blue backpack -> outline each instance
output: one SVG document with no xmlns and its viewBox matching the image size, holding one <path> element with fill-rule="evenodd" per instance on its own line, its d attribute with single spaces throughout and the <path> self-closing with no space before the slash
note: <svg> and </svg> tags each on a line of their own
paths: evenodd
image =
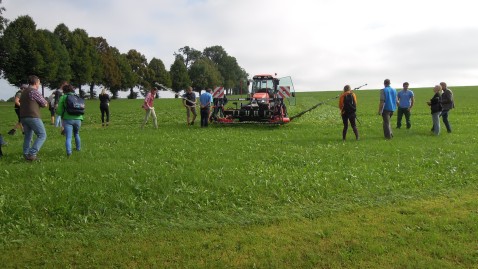
<svg viewBox="0 0 478 269">
<path fill-rule="evenodd" d="M 68 94 L 65 101 L 65 109 L 68 114 L 73 115 L 82 115 L 84 114 L 85 106 L 85 100 L 78 95 L 76 94 Z"/>
</svg>

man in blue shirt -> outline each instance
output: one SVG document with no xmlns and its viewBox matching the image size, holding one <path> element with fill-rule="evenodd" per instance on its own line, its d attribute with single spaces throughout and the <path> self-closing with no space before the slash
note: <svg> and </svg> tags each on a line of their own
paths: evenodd
<svg viewBox="0 0 478 269">
<path fill-rule="evenodd" d="M 382 115 L 383 121 L 383 127 L 384 135 L 386 139 L 391 139 L 393 136 L 390 120 L 397 106 L 397 93 L 395 89 L 390 86 L 390 80 L 385 78 L 384 83 L 384 88 L 380 92 L 380 101 L 378 115 Z"/>
<path fill-rule="evenodd" d="M 208 125 L 210 110 L 211 105 L 213 101 L 213 98 L 211 93 L 211 89 L 207 89 L 205 92 L 200 95 L 200 103 L 201 127 L 207 127 Z"/>
<path fill-rule="evenodd" d="M 410 119 L 411 111 L 412 106 L 413 108 L 414 102 L 414 92 L 408 89 L 409 85 L 409 83 L 404 81 L 403 85 L 403 89 L 397 94 L 398 98 L 397 122 L 397 128 L 400 129 L 403 115 L 405 115 L 407 129 L 410 129 L 411 125 Z"/>
</svg>

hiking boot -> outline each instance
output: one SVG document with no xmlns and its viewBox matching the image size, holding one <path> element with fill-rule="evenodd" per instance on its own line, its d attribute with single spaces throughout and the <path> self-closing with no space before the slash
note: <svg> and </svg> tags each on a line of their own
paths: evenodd
<svg viewBox="0 0 478 269">
<path fill-rule="evenodd" d="M 10 135 L 14 135 L 16 131 L 15 129 L 11 129 L 8 133 Z"/>
<path fill-rule="evenodd" d="M 28 154 L 26 156 L 25 154 L 25 159 L 28 161 L 33 161 L 37 160 L 37 159 L 36 155 Z"/>
</svg>

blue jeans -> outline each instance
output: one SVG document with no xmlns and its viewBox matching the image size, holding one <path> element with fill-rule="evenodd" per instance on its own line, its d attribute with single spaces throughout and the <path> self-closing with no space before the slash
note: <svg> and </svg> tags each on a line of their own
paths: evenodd
<svg viewBox="0 0 478 269">
<path fill-rule="evenodd" d="M 81 141 L 80 137 L 79 132 L 81 125 L 81 120 L 70 120 L 64 119 L 63 121 L 64 125 L 64 129 L 66 138 L 65 147 L 66 145 L 66 151 L 67 155 L 71 155 L 72 151 L 72 147 L 71 145 L 72 139 L 72 135 L 74 135 L 75 139 L 76 150 L 80 151 L 81 149 Z"/>
<path fill-rule="evenodd" d="M 39 118 L 33 118 L 29 117 L 27 118 L 21 118 L 21 122 L 23 126 L 24 130 L 24 134 L 23 153 L 25 155 L 35 155 L 39 152 L 47 137 L 46 131 L 42 120 Z M 34 133 L 37 137 L 31 146 L 31 142 L 33 138 Z"/>
<path fill-rule="evenodd" d="M 452 131 L 451 126 L 448 120 L 448 116 L 449 110 L 443 110 L 440 116 L 441 116 L 448 132 L 449 134 Z"/>
<path fill-rule="evenodd" d="M 440 111 L 432 114 L 433 128 L 433 132 L 435 135 L 439 135 L 440 133 L 440 123 L 439 118 L 441 113 Z"/>
</svg>

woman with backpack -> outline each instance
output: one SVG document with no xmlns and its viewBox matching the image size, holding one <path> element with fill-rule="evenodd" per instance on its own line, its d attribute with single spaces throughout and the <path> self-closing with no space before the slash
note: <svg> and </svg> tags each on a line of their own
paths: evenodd
<svg viewBox="0 0 478 269">
<path fill-rule="evenodd" d="M 348 129 L 349 121 L 352 128 L 356 138 L 356 140 L 359 140 L 359 135 L 358 130 L 356 124 L 356 98 L 355 94 L 351 90 L 350 84 L 349 85 L 344 86 L 344 92 L 340 95 L 339 102 L 339 107 L 341 111 L 341 114 L 343 122 L 342 138 L 344 142 L 346 140 L 346 136 Z"/>
<path fill-rule="evenodd" d="M 83 118 L 84 102 L 83 105 L 82 111 L 78 111 L 78 107 L 70 108 L 72 102 L 69 101 L 68 98 L 73 99 L 75 96 L 74 88 L 70 85 L 66 85 L 62 87 L 63 94 L 60 98 L 57 110 L 57 114 L 61 116 L 63 123 L 64 131 L 66 139 L 65 143 L 67 158 L 72 154 L 72 137 L 74 134 L 76 150 L 79 151 L 81 150 L 81 141 L 79 133 Z"/>
</svg>

